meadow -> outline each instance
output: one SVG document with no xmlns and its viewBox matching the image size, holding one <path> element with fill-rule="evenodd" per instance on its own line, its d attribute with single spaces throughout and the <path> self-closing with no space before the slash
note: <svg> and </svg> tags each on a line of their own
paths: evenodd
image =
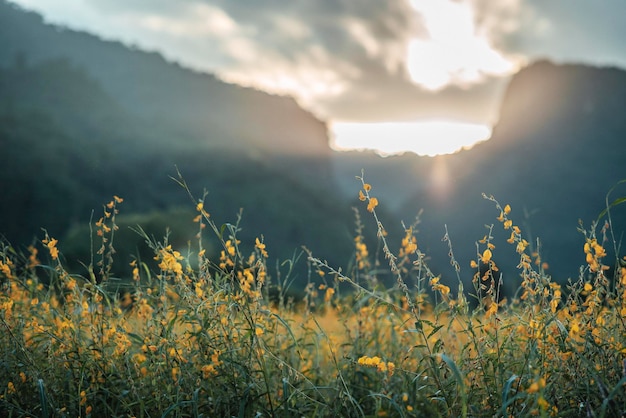
<svg viewBox="0 0 626 418">
<path fill-rule="evenodd" d="M 190 195 L 196 212 L 197 239 L 184 253 L 170 245 L 167 235 L 159 241 L 137 228 L 153 251 L 156 268 L 138 258 L 132 262 L 132 277 L 122 280 L 111 274 L 115 259 L 116 218 L 125 203 L 117 196 L 103 206 L 103 216 L 93 223 L 91 261 L 85 262 L 82 272 L 68 271 L 58 240 L 44 232 L 41 242 L 22 253 L 4 241 L 0 248 L 0 416 L 83 417 L 94 416 L 161 417 L 335 417 L 495 417 L 618 417 L 626 415 L 626 260 L 607 256 L 608 245 L 619 255 L 619 239 L 614 237 L 609 207 L 598 222 L 581 229 L 580 248 L 587 258 L 577 278 L 564 285 L 552 281 L 541 258 L 516 222 L 516 210 L 488 195 L 494 209 L 494 222 L 476 242 L 476 259 L 465 267 L 454 258 L 454 245 L 446 232 L 452 274 L 447 277 L 437 276 L 428 268 L 428 255 L 420 251 L 417 225 L 405 226 L 401 242 L 391 242 L 376 210 L 379 203 L 374 189 L 361 175 L 358 194 L 363 206 L 355 209 L 354 256 L 346 270 L 317 258 L 313 249 L 303 248 L 302 259 L 309 271 L 303 295 L 295 299 L 289 270 L 297 260 L 285 260 L 275 269 L 262 235 L 244 244 L 238 238 L 238 221 L 227 223 L 211 218 L 211 200 Z M 502 280 L 496 261 L 499 248 L 512 245 L 519 256 L 517 294 L 507 299 L 501 296 Z M 364 239 L 361 215 L 374 218 L 378 240 L 373 246 Z M 493 229 L 502 228 L 511 234 L 507 242 L 494 242 Z M 473 270 L 472 287 L 464 290 L 460 270 Z M 382 270 L 394 277 L 395 285 L 384 287 L 379 277 Z M 219 256 L 207 256 L 207 243 L 220 247 Z"/>
</svg>

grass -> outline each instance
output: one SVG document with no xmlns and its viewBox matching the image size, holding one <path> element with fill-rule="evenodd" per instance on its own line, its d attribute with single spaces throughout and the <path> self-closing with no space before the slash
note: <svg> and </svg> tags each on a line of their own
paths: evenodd
<svg viewBox="0 0 626 418">
<path fill-rule="evenodd" d="M 477 243 L 477 257 L 468 267 L 457 264 L 447 230 L 453 278 L 434 276 L 417 244 L 416 226 L 408 226 L 395 252 L 376 212 L 378 201 L 362 176 L 359 197 L 377 225 L 379 251 L 369 252 L 358 210 L 354 259 L 346 271 L 320 260 L 307 248 L 304 253 L 310 271 L 303 299 L 290 298 L 291 277 L 287 273 L 293 260 L 280 266 L 274 274 L 268 267 L 269 254 L 261 235 L 252 244 L 238 241 L 238 222 L 218 227 L 210 216 L 206 196 L 195 200 L 198 241 L 183 254 L 168 243 L 143 235 L 154 253 L 157 269 L 138 259 L 132 262 L 133 277 L 123 281 L 110 275 L 115 258 L 116 215 L 124 201 L 118 196 L 104 206 L 104 214 L 93 226 L 95 247 L 82 275 L 67 271 L 58 241 L 47 235 L 24 255 L 5 242 L 0 247 L 0 414 L 4 416 L 253 417 L 486 416 L 563 416 L 618 417 L 626 414 L 626 264 L 616 259 L 616 267 L 609 277 L 604 245 L 613 244 L 610 220 L 599 232 L 594 224 L 581 235 L 581 247 L 587 258 L 578 278 L 563 288 L 545 273 L 539 254 L 533 253 L 513 218 L 513 210 L 490 196 L 497 221 Z M 507 301 L 500 296 L 502 283 L 494 257 L 493 227 L 511 232 L 507 245 L 513 245 L 519 255 L 519 296 Z M 379 278 L 384 262 L 397 283 L 391 288 L 382 287 Z M 464 290 L 460 274 L 462 267 L 475 270 L 472 289 Z M 208 240 L 222 249 L 219 257 L 211 260 L 204 255 Z"/>
</svg>

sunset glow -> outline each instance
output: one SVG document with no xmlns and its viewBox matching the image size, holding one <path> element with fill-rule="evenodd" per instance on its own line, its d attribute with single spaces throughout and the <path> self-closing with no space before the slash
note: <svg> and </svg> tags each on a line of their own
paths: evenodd
<svg viewBox="0 0 626 418">
<path fill-rule="evenodd" d="M 421 18 L 427 34 L 423 37 L 413 40 L 408 46 L 407 69 L 414 82 L 429 90 L 438 90 L 450 84 L 465 85 L 479 82 L 487 75 L 502 75 L 511 73 L 514 68 L 514 63 L 510 62 L 491 46 L 489 40 L 476 29 L 472 7 L 469 3 L 446 0 L 414 0 L 410 2 Z"/>
<path fill-rule="evenodd" d="M 454 153 L 464 148 L 468 148 L 478 142 L 486 140 L 490 137 L 491 131 L 486 125 L 459 123 L 447 121 L 430 121 L 428 122 L 419 122 L 355 123 L 351 122 L 333 123 L 331 127 L 333 137 L 331 143 L 334 149 L 342 151 L 372 149 L 383 155 L 399 154 L 407 152 L 431 156 Z"/>
</svg>

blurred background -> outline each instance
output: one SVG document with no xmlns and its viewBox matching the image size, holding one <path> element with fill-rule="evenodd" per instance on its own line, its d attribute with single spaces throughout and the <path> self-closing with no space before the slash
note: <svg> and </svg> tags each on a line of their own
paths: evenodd
<svg viewBox="0 0 626 418">
<path fill-rule="evenodd" d="M 516 249 L 505 242 L 509 235 L 495 219 L 499 214 L 493 203 L 482 198 L 483 192 L 512 207 L 511 216 L 546 264 L 547 270 L 560 284 L 577 277 L 584 262 L 582 226 L 589 228 L 605 207 L 609 190 L 626 176 L 626 118 L 626 52 L 623 48 L 625 3 L 614 0 L 596 4 L 580 0 L 550 2 L 509 0 L 497 3 L 478 0 L 322 2 L 226 1 L 190 0 L 182 3 L 130 1 L 0 0 L 0 234 L 20 250 L 44 237 L 41 227 L 60 240 L 60 248 L 77 271 L 90 258 L 89 221 L 100 218 L 103 205 L 116 195 L 126 199 L 120 207 L 117 274 L 126 277 L 131 254 L 150 254 L 142 238 L 129 228 L 139 225 L 159 240 L 171 228 L 170 242 L 184 253 L 196 235 L 195 208 L 186 191 L 172 179 L 179 170 L 197 199 L 207 190 L 205 208 L 217 224 L 235 223 L 242 209 L 240 240 L 251 251 L 255 237 L 263 236 L 274 263 L 297 256 L 304 245 L 333 265 L 349 268 L 354 258 L 355 217 L 352 207 L 360 208 L 371 250 L 376 249 L 375 224 L 357 197 L 361 169 L 380 203 L 377 210 L 397 250 L 403 235 L 402 222 L 409 226 L 421 210 L 417 243 L 444 284 L 454 285 L 456 278 L 443 237 L 446 225 L 464 281 L 471 280 L 470 260 L 477 258 L 476 244 L 494 224 L 494 258 L 501 267 L 507 292 L 513 293 L 519 284 Z M 616 244 L 621 243 L 626 213 L 620 205 L 611 210 Z M 302 260 L 294 278 L 299 286 L 306 282 L 306 267 Z M 609 264 L 624 253 L 610 243 Z M 626 187 L 616 187 L 608 201 L 626 195 Z M 220 248 L 208 248 L 215 257 Z"/>
</svg>

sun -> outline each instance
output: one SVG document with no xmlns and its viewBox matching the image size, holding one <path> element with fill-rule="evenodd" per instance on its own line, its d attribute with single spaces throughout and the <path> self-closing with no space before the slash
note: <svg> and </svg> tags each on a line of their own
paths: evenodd
<svg viewBox="0 0 626 418">
<path fill-rule="evenodd" d="M 411 152 L 419 155 L 430 156 L 453 153 L 488 139 L 491 134 L 491 129 L 484 125 L 440 120 L 436 121 L 398 122 L 368 123 L 352 122 L 335 122 L 330 125 L 332 135 L 331 146 L 336 150 L 370 149 L 376 151 L 383 156 Z"/>
<path fill-rule="evenodd" d="M 465 85 L 479 82 L 487 75 L 503 75 L 511 73 L 516 65 L 492 47 L 488 39 L 477 30 L 471 5 L 467 2 L 448 0 L 412 0 L 411 4 L 420 17 L 426 31 L 426 36 L 411 41 L 408 48 L 407 69 L 413 82 L 429 90 L 439 90 L 450 84 Z"/>
</svg>

